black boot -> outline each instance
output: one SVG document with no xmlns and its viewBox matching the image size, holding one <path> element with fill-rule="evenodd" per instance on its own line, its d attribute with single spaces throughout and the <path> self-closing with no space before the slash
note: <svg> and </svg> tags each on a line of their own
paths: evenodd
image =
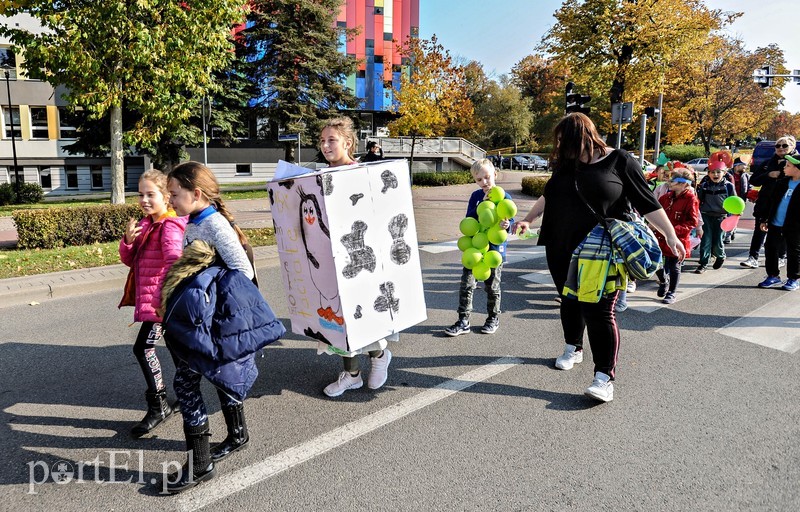
<svg viewBox="0 0 800 512">
<path fill-rule="evenodd" d="M 226 423 L 228 435 L 225 440 L 213 448 L 211 452 L 211 457 L 214 462 L 218 462 L 226 457 L 230 454 L 243 448 L 249 441 L 249 437 L 245 420 L 243 404 L 239 404 L 234 406 L 223 406 L 222 411 Z"/>
<path fill-rule="evenodd" d="M 213 478 L 215 471 L 214 464 L 210 456 L 209 438 L 210 434 L 209 425 L 207 421 L 203 424 L 195 427 L 184 426 L 188 459 L 179 472 L 169 475 L 166 481 L 162 483 L 162 488 L 166 493 L 175 494 L 193 487 L 202 482 Z"/>
<path fill-rule="evenodd" d="M 148 406 L 148 411 L 144 418 L 132 428 L 131 435 L 135 438 L 139 438 L 148 433 L 154 429 L 173 413 L 173 407 L 168 403 L 165 390 L 156 392 L 146 392 L 146 399 Z"/>
</svg>

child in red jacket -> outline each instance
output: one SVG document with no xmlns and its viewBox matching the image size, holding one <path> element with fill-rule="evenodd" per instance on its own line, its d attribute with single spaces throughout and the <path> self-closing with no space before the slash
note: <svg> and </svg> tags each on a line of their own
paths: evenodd
<svg viewBox="0 0 800 512">
<path fill-rule="evenodd" d="M 140 220 L 130 219 L 124 236 L 120 243 L 119 251 L 122 262 L 131 268 L 135 290 L 134 322 L 143 322 L 133 347 L 133 352 L 140 365 L 147 385 L 146 398 L 148 410 L 144 418 L 132 428 L 131 435 L 137 439 L 151 431 L 172 414 L 173 410 L 167 400 L 161 365 L 154 346 L 162 336 L 162 318 L 155 312 L 161 305 L 161 289 L 166 273 L 182 253 L 184 233 L 187 217 L 177 217 L 174 211 L 168 208 L 169 194 L 167 188 L 167 176 L 159 170 L 151 169 L 143 173 L 139 181 L 139 204 L 146 216 Z"/>
<path fill-rule="evenodd" d="M 690 170 L 681 168 L 675 170 L 671 175 L 669 183 L 669 192 L 661 196 L 659 200 L 684 247 L 688 258 L 691 250 L 690 236 L 693 229 L 698 226 L 699 218 L 699 201 L 691 186 L 692 180 L 692 174 Z M 658 232 L 656 235 L 665 258 L 664 268 L 657 271 L 657 276 L 660 283 L 657 293 L 658 297 L 663 297 L 663 303 L 670 304 L 675 303 L 675 293 L 680 277 L 681 271 L 679 258 L 671 251 L 662 235 Z"/>
</svg>

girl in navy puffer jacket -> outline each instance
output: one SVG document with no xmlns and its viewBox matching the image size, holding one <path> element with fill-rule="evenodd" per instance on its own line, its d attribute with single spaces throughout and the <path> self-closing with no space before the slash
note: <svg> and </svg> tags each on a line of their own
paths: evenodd
<svg viewBox="0 0 800 512">
<path fill-rule="evenodd" d="M 134 321 L 142 324 L 133 347 L 133 352 L 139 363 L 147 383 L 146 398 L 148 409 L 146 416 L 132 428 L 131 435 L 137 438 L 151 431 L 173 413 L 173 409 L 168 402 L 160 362 L 156 352 L 155 344 L 162 336 L 162 318 L 155 312 L 161 303 L 161 288 L 166 274 L 171 266 L 181 255 L 186 218 L 177 216 L 168 206 L 167 176 L 159 170 L 152 169 L 144 172 L 139 181 L 139 204 L 146 216 L 140 220 L 130 219 L 125 234 L 120 242 L 119 251 L 121 261 L 132 269 L 133 281 L 125 286 L 134 285 L 134 290 L 126 289 L 125 297 L 132 291 L 135 297 Z M 129 305 L 124 298 L 120 306 Z"/>
</svg>

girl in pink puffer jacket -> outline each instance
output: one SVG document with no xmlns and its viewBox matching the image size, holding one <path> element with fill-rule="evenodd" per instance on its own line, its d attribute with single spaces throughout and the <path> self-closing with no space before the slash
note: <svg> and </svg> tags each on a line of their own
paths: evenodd
<svg viewBox="0 0 800 512">
<path fill-rule="evenodd" d="M 146 216 L 140 220 L 130 219 L 125 234 L 120 243 L 119 251 L 122 262 L 131 268 L 134 283 L 128 282 L 124 296 L 129 296 L 128 286 L 133 285 L 135 299 L 134 322 L 143 322 L 133 347 L 133 352 L 140 365 L 147 384 L 146 396 L 148 411 L 144 418 L 132 428 L 131 435 L 137 438 L 149 432 L 171 415 L 173 410 L 168 401 L 160 363 L 156 353 L 155 344 L 162 336 L 162 320 L 155 311 L 161 304 L 161 289 L 166 273 L 182 253 L 184 233 L 187 217 L 177 217 L 174 211 L 168 208 L 167 176 L 159 170 L 151 169 L 143 173 L 139 181 L 139 203 Z M 120 306 L 127 305 L 124 298 Z"/>
</svg>

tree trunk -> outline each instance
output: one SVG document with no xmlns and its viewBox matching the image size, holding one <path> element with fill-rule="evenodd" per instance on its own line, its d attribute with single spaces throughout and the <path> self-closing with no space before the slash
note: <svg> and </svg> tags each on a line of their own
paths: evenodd
<svg viewBox="0 0 800 512">
<path fill-rule="evenodd" d="M 110 119 L 110 128 L 111 138 L 110 143 L 111 155 L 111 204 L 124 204 L 125 200 L 124 159 L 122 135 L 123 135 L 122 124 L 122 109 L 121 105 L 117 105 L 111 108 Z"/>
</svg>

